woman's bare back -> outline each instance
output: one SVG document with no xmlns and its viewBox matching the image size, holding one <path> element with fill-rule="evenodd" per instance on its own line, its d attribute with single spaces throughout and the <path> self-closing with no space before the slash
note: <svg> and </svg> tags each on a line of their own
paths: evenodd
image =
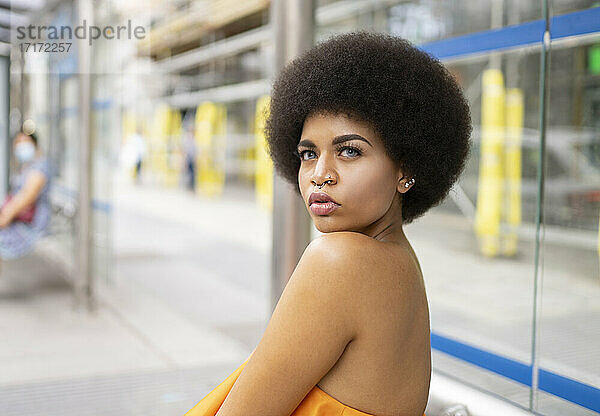
<svg viewBox="0 0 600 416">
<path fill-rule="evenodd" d="M 367 236 L 351 235 L 348 240 L 360 245 L 371 272 L 365 279 L 365 284 L 356 290 L 355 304 L 349 306 L 356 311 L 359 318 L 359 333 L 347 346 L 337 362 L 317 385 L 328 394 L 346 405 L 377 416 L 390 415 L 422 415 L 427 403 L 431 370 L 429 313 L 422 273 L 417 259 L 408 241 L 401 245 L 381 242 Z"/>
</svg>

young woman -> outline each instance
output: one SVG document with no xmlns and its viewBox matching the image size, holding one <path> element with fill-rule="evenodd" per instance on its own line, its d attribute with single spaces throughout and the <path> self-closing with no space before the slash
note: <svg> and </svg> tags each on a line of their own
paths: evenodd
<svg viewBox="0 0 600 416">
<path fill-rule="evenodd" d="M 19 257 L 30 251 L 34 243 L 46 230 L 50 220 L 51 211 L 48 194 L 50 173 L 47 159 L 43 156 L 38 147 L 36 134 L 21 132 L 14 137 L 13 152 L 17 170 L 11 178 L 10 200 L 3 205 L 0 211 L 0 260 Z M 29 210 L 32 214 L 31 218 L 25 213 Z"/>
<path fill-rule="evenodd" d="M 267 133 L 270 156 L 279 175 L 296 186 L 318 230 L 325 234 L 309 243 L 283 292 L 261 341 L 247 360 L 186 415 L 190 416 L 376 415 L 422 416 L 427 405 L 431 370 L 429 313 L 423 278 L 416 256 L 402 228 L 443 200 L 462 171 L 469 153 L 471 128 L 469 108 L 458 85 L 441 63 L 400 38 L 382 34 L 358 32 L 333 37 L 305 52 L 282 70 L 274 82 Z"/>
</svg>

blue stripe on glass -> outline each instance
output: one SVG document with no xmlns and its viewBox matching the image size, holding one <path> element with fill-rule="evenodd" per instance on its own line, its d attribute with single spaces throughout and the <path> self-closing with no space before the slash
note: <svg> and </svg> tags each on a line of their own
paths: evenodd
<svg viewBox="0 0 600 416">
<path fill-rule="evenodd" d="M 598 32 L 600 32 L 600 7 L 596 7 L 559 16 L 551 17 L 550 31 L 552 39 L 556 39 L 587 34 Z"/>
<path fill-rule="evenodd" d="M 95 210 L 103 212 L 109 214 L 112 212 L 112 206 L 110 203 L 93 199 L 92 202 L 92 208 Z"/>
<path fill-rule="evenodd" d="M 103 110 L 111 108 L 113 105 L 113 101 L 112 99 L 98 100 L 94 99 L 92 102 L 92 109 L 95 110 Z"/>
<path fill-rule="evenodd" d="M 60 116 L 64 118 L 73 117 L 77 115 L 78 113 L 78 108 L 76 107 L 64 107 L 60 109 Z"/>
<path fill-rule="evenodd" d="M 532 366 L 467 344 L 432 332 L 431 337 L 431 347 L 449 355 L 493 372 L 530 387 L 532 383 L 531 377 L 532 371 Z M 600 389 L 580 382 L 570 378 L 553 373 L 543 369 L 538 369 L 538 389 L 594 411 L 600 412 Z"/>
<path fill-rule="evenodd" d="M 92 102 L 92 110 L 105 110 L 111 108 L 113 105 L 113 99 L 102 100 L 98 100 L 94 99 Z M 72 116 L 76 115 L 78 111 L 77 112 L 77 107 L 65 107 L 61 109 L 61 115 L 66 116 L 64 117 Z"/>
<path fill-rule="evenodd" d="M 464 35 L 419 45 L 419 48 L 439 59 L 445 59 L 470 55 L 530 45 L 542 42 L 545 25 L 544 19 L 538 20 L 491 30 Z M 600 32 L 600 6 L 589 9 L 552 17 L 550 24 L 550 35 L 553 40 L 569 37 Z"/>
<path fill-rule="evenodd" d="M 95 199 L 92 198 L 91 205 L 94 210 L 100 211 L 109 214 L 112 212 L 112 204 L 108 202 Z M 52 187 L 62 194 L 74 200 L 78 197 L 78 191 L 75 190 L 58 183 L 53 183 Z"/>
<path fill-rule="evenodd" d="M 600 412 L 600 390 L 592 386 L 580 382 L 570 378 L 566 377 L 541 369 L 539 371 L 538 388 L 541 390 L 577 404 L 593 411 Z"/>
<path fill-rule="evenodd" d="M 511 379 L 527 386 L 531 386 L 531 365 L 518 362 L 512 359 L 477 348 L 449 338 L 432 333 L 431 336 L 431 346 L 435 349 L 475 365 Z"/>
<path fill-rule="evenodd" d="M 481 32 L 450 38 L 439 41 L 427 43 L 419 45 L 419 48 L 439 59 L 444 59 L 454 57 L 469 55 L 533 44 L 542 42 L 545 25 L 544 20 L 537 20 L 532 22 Z"/>
</svg>

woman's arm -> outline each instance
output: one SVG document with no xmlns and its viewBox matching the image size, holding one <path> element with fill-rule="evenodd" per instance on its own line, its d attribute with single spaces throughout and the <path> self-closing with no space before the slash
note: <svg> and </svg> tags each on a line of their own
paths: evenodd
<svg viewBox="0 0 600 416">
<path fill-rule="evenodd" d="M 40 170 L 34 170 L 29 173 L 23 186 L 4 207 L 0 213 L 0 228 L 8 226 L 19 212 L 36 201 L 40 194 L 47 180 L 45 175 Z"/>
<path fill-rule="evenodd" d="M 356 281 L 364 271 L 348 250 L 348 242 L 339 236 L 325 235 L 315 240 L 307 247 L 282 294 L 262 338 L 217 414 L 217 416 L 246 416 L 250 415 L 273 416 L 289 416 L 307 394 L 328 372 L 338 360 L 347 346 L 357 335 L 357 314 L 353 304 L 356 300 Z"/>
</svg>

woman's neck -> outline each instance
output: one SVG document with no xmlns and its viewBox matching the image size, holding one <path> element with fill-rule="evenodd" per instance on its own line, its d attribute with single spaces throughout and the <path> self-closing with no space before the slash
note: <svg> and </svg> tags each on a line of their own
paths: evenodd
<svg viewBox="0 0 600 416">
<path fill-rule="evenodd" d="M 397 244 L 405 244 L 407 240 L 402 227 L 403 226 L 402 217 L 402 202 L 398 194 L 397 194 L 392 203 L 390 208 L 383 217 L 371 224 L 365 229 L 360 232 L 371 237 L 379 241 Z"/>
</svg>

